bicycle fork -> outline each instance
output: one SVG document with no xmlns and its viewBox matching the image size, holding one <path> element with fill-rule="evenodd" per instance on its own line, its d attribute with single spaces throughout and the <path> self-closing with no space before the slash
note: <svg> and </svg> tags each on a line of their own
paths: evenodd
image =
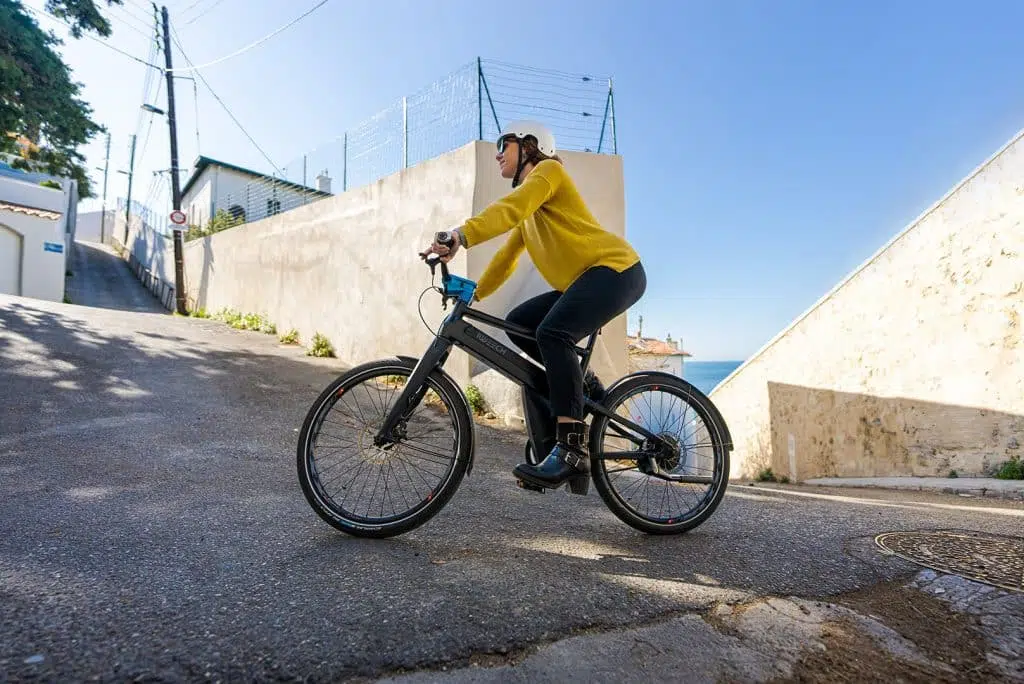
<svg viewBox="0 0 1024 684">
<path fill-rule="evenodd" d="M 454 343 L 441 337 L 436 337 L 417 363 L 391 409 L 387 414 L 381 427 L 374 438 L 374 445 L 385 450 L 389 449 L 397 440 L 404 436 L 404 425 L 420 402 L 429 388 L 427 379 L 431 373 L 445 363 Z"/>
</svg>

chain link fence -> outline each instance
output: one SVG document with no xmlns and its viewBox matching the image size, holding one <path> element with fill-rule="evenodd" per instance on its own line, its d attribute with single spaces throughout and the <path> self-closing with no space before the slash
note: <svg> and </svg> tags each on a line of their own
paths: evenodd
<svg viewBox="0 0 1024 684">
<path fill-rule="evenodd" d="M 514 119 L 540 119 L 552 129 L 560 149 L 601 153 L 617 153 L 613 87 L 609 77 L 542 69 L 479 58 L 416 93 L 405 97 L 334 139 L 302 155 L 280 168 L 253 178 L 244 185 L 213 198 L 213 212 L 188 231 L 186 238 L 194 238 L 242 223 L 259 220 L 364 185 L 453 150 L 475 140 L 496 140 L 502 127 Z"/>
</svg>

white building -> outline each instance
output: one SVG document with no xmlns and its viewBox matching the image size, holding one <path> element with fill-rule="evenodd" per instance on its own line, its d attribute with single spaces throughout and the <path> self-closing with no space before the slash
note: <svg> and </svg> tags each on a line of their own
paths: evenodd
<svg viewBox="0 0 1024 684">
<path fill-rule="evenodd" d="M 311 187 L 281 179 L 200 155 L 195 162 L 192 173 L 182 189 L 181 209 L 187 214 L 187 225 L 205 227 L 221 208 L 243 222 L 251 222 L 331 196 L 330 186 L 331 180 L 324 172 L 316 177 L 317 188 Z"/>
<path fill-rule="evenodd" d="M 5 167 L 0 174 L 0 293 L 62 302 L 64 297 L 67 256 L 73 242 L 78 198 L 76 180 L 55 178 L 42 174 L 12 173 Z M 38 177 L 61 184 L 61 190 L 41 185 Z"/>
</svg>

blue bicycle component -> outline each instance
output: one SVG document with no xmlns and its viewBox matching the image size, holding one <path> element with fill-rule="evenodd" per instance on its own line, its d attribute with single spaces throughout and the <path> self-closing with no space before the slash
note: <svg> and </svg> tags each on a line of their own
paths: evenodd
<svg viewBox="0 0 1024 684">
<path fill-rule="evenodd" d="M 449 273 L 444 283 L 444 295 L 454 297 L 467 304 L 471 303 L 477 287 L 477 283 L 471 280 L 455 275 Z"/>
</svg>

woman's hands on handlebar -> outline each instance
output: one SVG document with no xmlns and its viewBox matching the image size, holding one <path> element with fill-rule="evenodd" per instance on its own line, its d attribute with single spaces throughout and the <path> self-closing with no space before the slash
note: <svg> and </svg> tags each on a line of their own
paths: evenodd
<svg viewBox="0 0 1024 684">
<path fill-rule="evenodd" d="M 454 257 L 461 245 L 460 233 L 456 230 L 440 231 L 435 233 L 433 242 L 425 251 L 420 254 L 425 260 L 430 254 L 438 254 L 441 262 L 448 263 Z"/>
</svg>

